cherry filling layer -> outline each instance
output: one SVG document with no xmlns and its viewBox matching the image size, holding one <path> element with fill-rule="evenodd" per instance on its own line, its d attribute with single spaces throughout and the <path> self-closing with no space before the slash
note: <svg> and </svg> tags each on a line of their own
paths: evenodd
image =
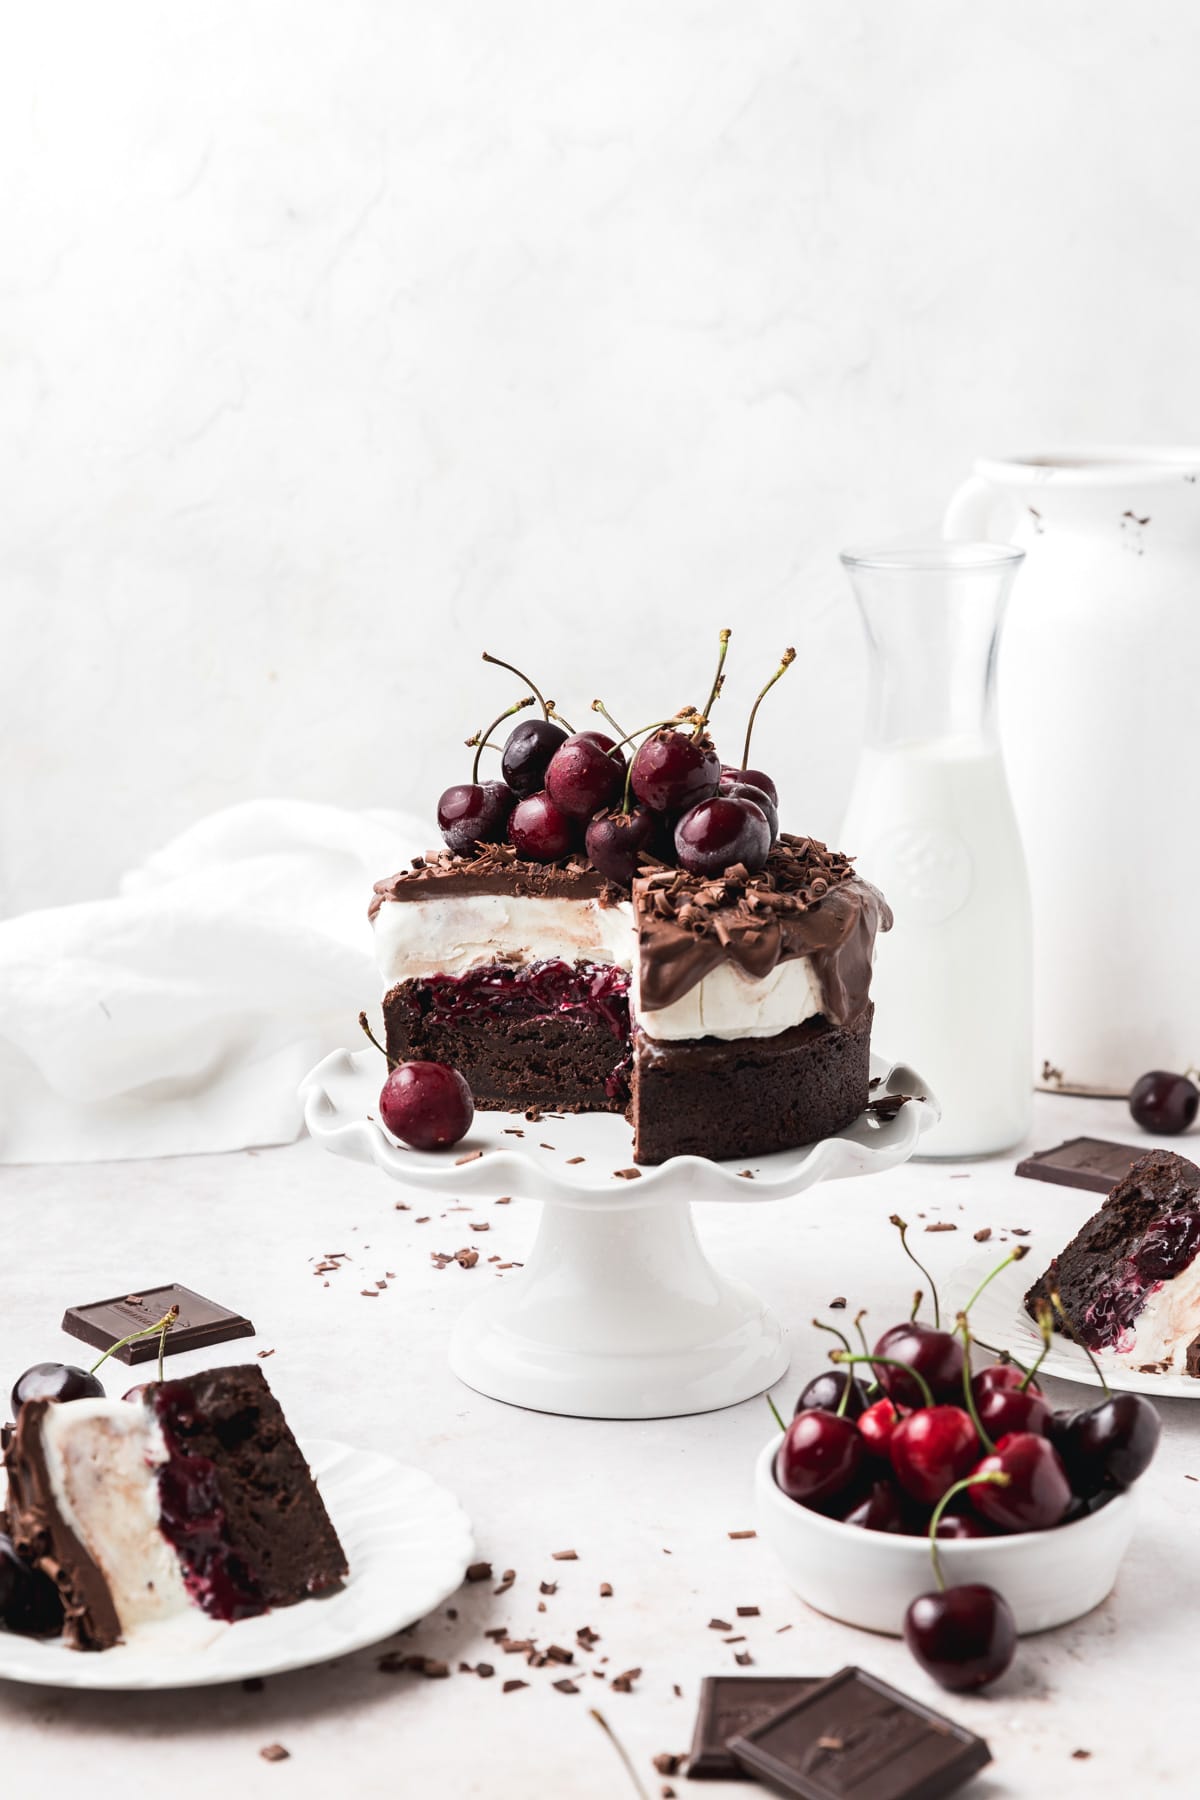
<svg viewBox="0 0 1200 1800">
<path fill-rule="evenodd" d="M 1200 1250 L 1200 1213 L 1160 1216 L 1149 1223 L 1135 1251 L 1121 1263 L 1112 1285 L 1085 1309 L 1083 1321 L 1091 1348 L 1131 1348 L 1120 1341 L 1131 1331 L 1150 1294 L 1188 1268 Z"/>
<path fill-rule="evenodd" d="M 620 1045 L 621 1053 L 605 1085 L 609 1098 L 627 1098 L 627 1079 L 630 1066 L 629 973 L 615 965 L 554 959 L 518 966 L 490 963 L 459 976 L 435 975 L 406 983 L 404 1000 L 424 1021 L 435 1026 L 451 1028 L 480 1023 L 551 1018 L 603 1025 Z"/>
<path fill-rule="evenodd" d="M 209 1616 L 229 1622 L 257 1615 L 269 1610 L 256 1578 L 229 1541 L 215 1463 L 208 1457 L 192 1452 L 187 1441 L 200 1422 L 193 1393 L 185 1382 L 171 1382 L 158 1387 L 153 1403 L 168 1451 L 168 1461 L 158 1469 L 160 1529 L 179 1555 L 185 1587 L 195 1603 Z"/>
</svg>

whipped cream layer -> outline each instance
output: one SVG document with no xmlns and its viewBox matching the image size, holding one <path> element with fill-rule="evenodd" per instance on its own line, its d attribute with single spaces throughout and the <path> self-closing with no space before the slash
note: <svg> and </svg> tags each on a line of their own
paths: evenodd
<svg viewBox="0 0 1200 1800">
<path fill-rule="evenodd" d="M 677 1041 L 708 1036 L 727 1041 L 775 1036 L 823 1012 L 821 991 L 810 958 L 802 957 L 781 962 L 760 979 L 746 975 L 735 963 L 720 964 L 669 1006 L 644 1011 L 640 998 L 640 969 L 635 968 L 630 1000 L 640 1029 L 656 1041 Z"/>
<path fill-rule="evenodd" d="M 430 896 L 416 903 L 384 900 L 375 917 L 376 959 L 387 990 L 399 982 L 439 974 L 457 977 L 477 967 L 498 962 L 518 965 L 544 961 L 609 963 L 630 970 L 636 946 L 631 905 L 627 902 L 606 905 L 597 900 L 494 894 Z"/>
<path fill-rule="evenodd" d="M 1109 1353 L 1121 1365 L 1165 1365 L 1170 1372 L 1186 1374 L 1188 1347 L 1200 1336 L 1200 1255 L 1177 1276 L 1148 1288 L 1143 1306 Z"/>
<path fill-rule="evenodd" d="M 94 1398 L 49 1405 L 44 1416 L 41 1436 L 52 1495 L 61 1516 L 102 1571 L 124 1633 L 192 1611 L 176 1552 L 159 1530 L 158 1468 L 169 1459 L 159 1422 L 137 1402 Z"/>
</svg>

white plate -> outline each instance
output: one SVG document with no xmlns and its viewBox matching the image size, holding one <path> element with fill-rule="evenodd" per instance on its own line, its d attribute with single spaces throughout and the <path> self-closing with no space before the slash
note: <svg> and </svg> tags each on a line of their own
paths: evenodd
<svg viewBox="0 0 1200 1800">
<path fill-rule="evenodd" d="M 214 1624 L 207 1642 L 169 1649 L 151 1633 L 101 1653 L 70 1650 L 59 1640 L 47 1642 L 0 1632 L 0 1678 L 67 1688 L 142 1690 L 200 1686 L 271 1675 L 324 1662 L 380 1641 L 426 1615 L 459 1587 L 474 1550 L 470 1523 L 455 1498 L 423 1472 L 376 1453 L 318 1439 L 302 1446 L 346 1553 L 351 1575 L 341 1592 L 230 1625 Z"/>
<path fill-rule="evenodd" d="M 764 1200 L 794 1195 L 822 1180 L 882 1171 L 910 1158 L 922 1133 L 937 1121 L 937 1103 L 920 1097 L 902 1106 L 894 1119 L 883 1121 L 866 1111 L 835 1137 L 791 1150 L 721 1162 L 688 1154 L 642 1169 L 637 1179 L 618 1179 L 614 1172 L 632 1165 L 631 1131 L 623 1116 L 612 1114 L 547 1115 L 534 1124 L 519 1114 L 477 1111 L 470 1133 L 457 1147 L 439 1152 L 417 1152 L 397 1143 L 377 1120 L 383 1065 L 377 1051 L 337 1051 L 323 1059 L 300 1086 L 308 1130 L 328 1151 L 375 1164 L 401 1182 L 430 1190 L 451 1188 L 458 1195 L 512 1191 L 526 1198 L 639 1206 L 667 1191 L 694 1200 Z M 891 1093 L 925 1096 L 931 1090 L 913 1068 L 872 1057 L 873 1100 Z M 753 1181 L 739 1174 L 744 1167 L 753 1170 Z M 476 1150 L 483 1153 L 467 1162 L 460 1160 Z"/>
<path fill-rule="evenodd" d="M 1022 1299 L 1036 1278 L 1049 1265 L 1050 1253 L 1040 1256 L 1036 1248 L 1025 1258 L 1003 1270 L 984 1291 L 970 1311 L 971 1332 L 986 1345 L 1007 1351 L 1026 1367 L 1040 1355 L 1042 1340 L 1036 1325 L 1023 1308 Z M 1200 1398 L 1200 1379 L 1173 1373 L 1154 1375 L 1130 1367 L 1128 1360 L 1108 1350 L 1096 1353 L 1110 1388 L 1160 1397 Z M 1040 1369 L 1045 1375 L 1097 1387 L 1102 1384 L 1083 1350 L 1057 1333 Z M 997 1261 L 1000 1254 L 993 1249 L 991 1255 L 981 1253 L 956 1270 L 948 1285 L 951 1302 L 949 1314 L 962 1305 Z"/>
</svg>

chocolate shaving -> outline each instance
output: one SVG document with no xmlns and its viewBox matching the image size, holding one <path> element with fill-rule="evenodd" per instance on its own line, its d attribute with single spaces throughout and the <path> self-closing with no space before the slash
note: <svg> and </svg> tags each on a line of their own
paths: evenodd
<svg viewBox="0 0 1200 1800">
<path fill-rule="evenodd" d="M 466 1581 L 470 1583 L 491 1580 L 493 1572 L 491 1563 L 486 1561 L 479 1561 L 468 1566 L 465 1575 Z"/>
<path fill-rule="evenodd" d="M 578 1560 L 577 1552 L 573 1549 L 567 1549 L 551 1553 L 551 1559 L 561 1561 L 573 1561 Z"/>
<path fill-rule="evenodd" d="M 988 1227 L 982 1227 L 973 1234 L 974 1241 L 982 1243 L 988 1241 L 992 1236 L 992 1228 Z"/>
</svg>

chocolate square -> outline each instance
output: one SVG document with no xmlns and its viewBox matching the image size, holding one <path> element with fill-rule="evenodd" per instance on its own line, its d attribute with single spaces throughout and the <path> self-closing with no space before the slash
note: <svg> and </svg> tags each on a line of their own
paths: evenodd
<svg viewBox="0 0 1200 1800">
<path fill-rule="evenodd" d="M 730 1742 L 731 1751 L 743 1768 L 775 1793 L 799 1800 L 943 1800 L 992 1759 L 987 1744 L 979 1737 L 852 1665 L 822 1683 L 764 1724 Z"/>
<path fill-rule="evenodd" d="M 1121 1180 L 1127 1176 L 1134 1162 L 1145 1153 L 1145 1149 L 1107 1140 L 1079 1137 L 1047 1150 L 1030 1155 L 1016 1165 L 1015 1173 L 1019 1176 L 1106 1194 Z"/>
<path fill-rule="evenodd" d="M 62 1319 L 62 1330 L 99 1350 L 107 1350 L 132 1332 L 154 1324 L 175 1304 L 180 1314 L 165 1336 L 165 1355 L 169 1355 L 255 1335 L 251 1320 L 174 1283 L 69 1308 Z M 130 1365 L 158 1358 L 160 1338 L 157 1333 L 137 1340 L 114 1353 L 117 1359 Z"/>
<path fill-rule="evenodd" d="M 762 1725 L 790 1703 L 821 1684 L 822 1677 L 723 1676 L 703 1678 L 692 1745 L 687 1764 L 687 1776 L 691 1779 L 743 1780 L 744 1772 L 727 1747 L 730 1738 L 745 1735 Z"/>
</svg>

